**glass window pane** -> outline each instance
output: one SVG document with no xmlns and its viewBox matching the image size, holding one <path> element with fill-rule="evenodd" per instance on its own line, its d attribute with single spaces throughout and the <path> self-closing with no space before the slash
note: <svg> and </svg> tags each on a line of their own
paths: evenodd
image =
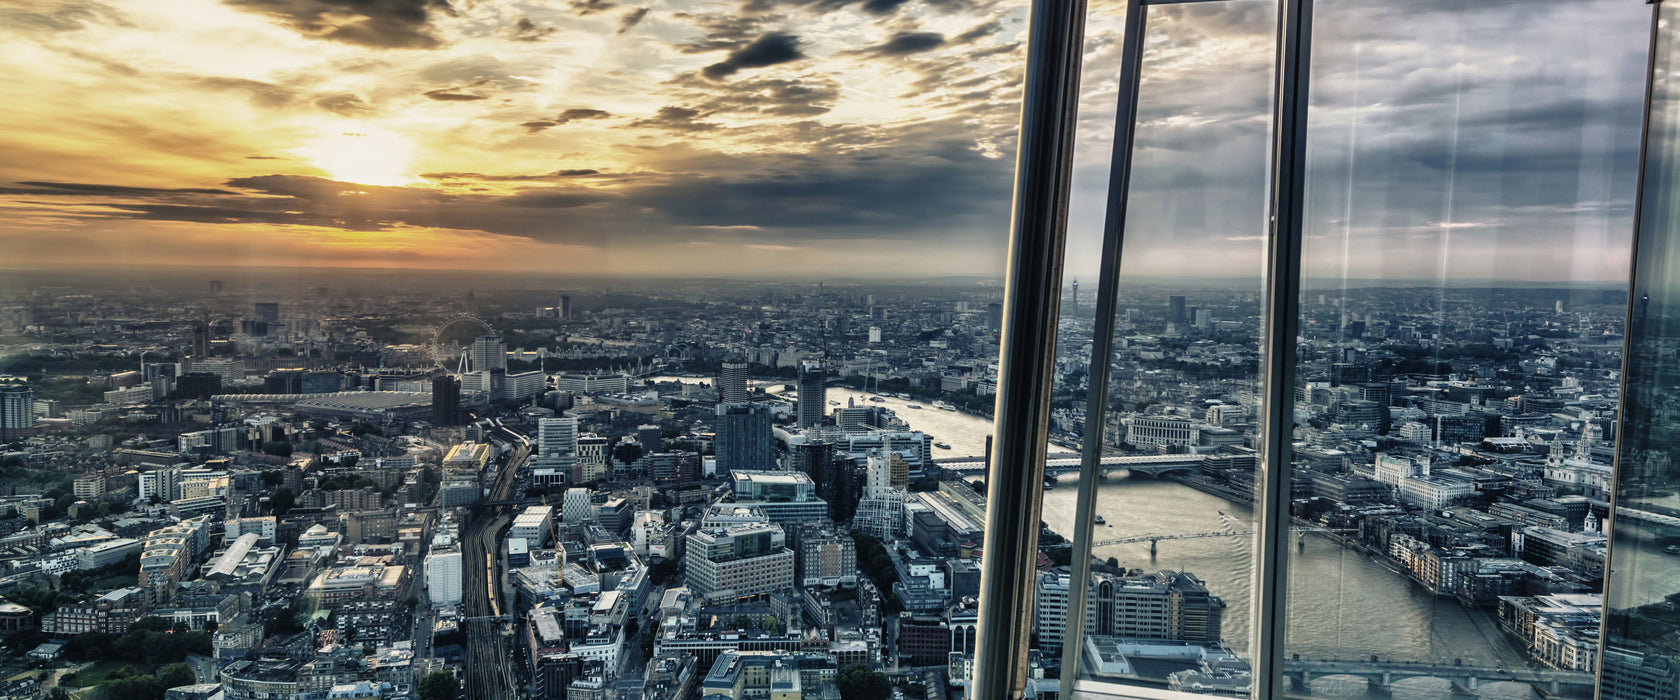
<svg viewBox="0 0 1680 700">
<path fill-rule="evenodd" d="M 1084 430 L 1103 430 L 1104 464 L 1096 492 L 1089 581 L 1083 639 L 1067 640 L 1060 632 L 1068 613 L 1071 572 L 1052 568 L 1039 574 L 1037 641 L 1040 649 L 1060 654 L 1065 644 L 1079 644 L 1082 679 L 1166 688 L 1247 692 L 1254 557 L 1255 430 L 1261 292 L 1276 4 L 1267 0 L 1225 1 L 1148 7 L 1116 323 L 1116 343 L 1107 406 L 1086 407 Z M 1069 459 L 1046 485 L 1043 518 L 1053 531 L 1069 533 L 1076 515 L 1077 461 Z M 1095 279 L 1096 256 L 1071 259 L 1068 273 Z M 1113 73 L 1114 67 L 1092 65 L 1093 82 Z"/>
<path fill-rule="evenodd" d="M 1680 299 L 1680 215 L 1674 190 L 1680 173 L 1680 94 L 1675 81 L 1680 42 L 1675 4 L 1659 5 L 1640 232 L 1627 363 L 1625 408 L 1611 550 L 1611 574 L 1606 587 L 1606 619 L 1601 681 L 1604 699 L 1624 700 L 1680 697 L 1680 646 L 1675 635 L 1680 625 L 1675 609 L 1680 597 L 1680 472 L 1675 471 L 1676 419 L 1670 407 L 1677 383 L 1675 357 L 1672 351 L 1679 328 L 1675 326 L 1675 302 Z"/>
<path fill-rule="evenodd" d="M 1526 698 L 1540 692 L 1590 697 L 1598 642 L 1608 489 L 1614 435 L 1648 10 L 1638 3 L 1336 0 L 1315 3 L 1298 380 L 1295 405 L 1294 526 L 1288 551 L 1286 661 L 1296 691 L 1317 696 L 1379 694 L 1435 697 L 1458 691 Z"/>
</svg>

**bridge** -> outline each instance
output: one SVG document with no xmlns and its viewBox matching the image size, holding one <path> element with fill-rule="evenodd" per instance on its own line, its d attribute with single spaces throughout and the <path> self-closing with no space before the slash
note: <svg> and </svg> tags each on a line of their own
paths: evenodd
<svg viewBox="0 0 1680 700">
<path fill-rule="evenodd" d="M 1230 537 L 1248 537 L 1254 535 L 1254 530 L 1237 530 L 1233 529 L 1195 533 L 1167 534 L 1147 534 L 1097 541 L 1092 543 L 1092 548 L 1149 542 L 1151 557 L 1156 555 L 1158 542 L 1165 540 L 1181 540 Z M 1311 532 L 1348 532 L 1353 530 L 1327 528 L 1308 526 L 1291 527 L 1291 533 L 1299 535 Z"/>
<path fill-rule="evenodd" d="M 1552 695 L 1557 695 L 1563 686 L 1593 687 L 1595 680 L 1592 674 L 1580 672 L 1522 668 L 1505 669 L 1432 663 L 1307 660 L 1285 660 L 1284 672 L 1299 690 L 1306 691 L 1312 679 L 1328 676 L 1352 676 L 1364 678 L 1373 685 L 1387 689 L 1394 681 L 1407 678 L 1426 677 L 1440 678 L 1452 681 L 1456 687 L 1472 694 L 1483 682 L 1514 682 L 1547 686 Z"/>
<path fill-rule="evenodd" d="M 1107 477 L 1116 472 L 1125 471 L 1135 475 L 1145 475 L 1157 478 L 1168 473 L 1192 473 L 1199 471 L 1203 456 L 1196 454 L 1171 454 L 1167 455 L 1109 456 L 1101 458 L 1099 466 L 1099 477 Z M 1046 476 L 1051 478 L 1069 474 L 1076 474 L 1080 471 L 1082 458 L 1075 456 L 1052 456 L 1046 463 Z M 987 466 L 984 460 L 959 460 L 939 462 L 941 469 L 962 473 L 983 473 Z"/>
</svg>

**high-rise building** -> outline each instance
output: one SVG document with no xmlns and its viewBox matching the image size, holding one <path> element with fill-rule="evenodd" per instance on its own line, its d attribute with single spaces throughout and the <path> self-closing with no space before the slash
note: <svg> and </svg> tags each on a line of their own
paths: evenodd
<svg viewBox="0 0 1680 700">
<path fill-rule="evenodd" d="M 1186 297 L 1179 295 L 1169 296 L 1168 305 L 1167 321 L 1170 323 L 1181 324 L 1186 322 Z"/>
<path fill-rule="evenodd" d="M 34 403 L 32 390 L 28 385 L 13 384 L 0 386 L 0 438 L 11 439 L 27 436 L 34 423 Z"/>
<path fill-rule="evenodd" d="M 749 363 L 743 358 L 732 358 L 724 361 L 720 374 L 718 390 L 720 403 L 726 404 L 737 403 L 744 403 L 748 401 Z"/>
<path fill-rule="evenodd" d="M 568 524 L 576 524 L 592 521 L 594 517 L 591 493 L 588 488 L 570 488 L 565 493 L 562 508 L 562 517 L 564 522 Z"/>
<path fill-rule="evenodd" d="M 256 320 L 271 323 L 276 323 L 280 321 L 279 302 L 255 302 L 254 307 L 253 318 Z"/>
<path fill-rule="evenodd" d="M 885 450 L 872 450 L 868 453 L 863 494 L 858 503 L 853 522 L 858 529 L 882 541 L 896 539 L 905 534 L 906 522 L 906 489 L 894 483 L 894 454 Z"/>
<path fill-rule="evenodd" d="M 210 290 L 212 294 L 221 294 L 223 290 L 223 282 L 220 280 L 212 280 L 210 283 Z"/>
<path fill-rule="evenodd" d="M 724 403 L 716 407 L 715 448 L 718 472 L 741 469 L 750 470 L 767 470 L 775 468 L 776 464 L 772 440 L 771 415 L 767 407 L 743 403 Z"/>
<path fill-rule="evenodd" d="M 563 320 L 573 318 L 573 309 L 571 299 L 569 295 L 560 295 L 557 310 L 559 318 Z"/>
<path fill-rule="evenodd" d="M 803 428 L 821 427 L 826 409 L 826 372 L 823 363 L 819 361 L 805 361 L 799 368 L 797 391 L 798 425 Z"/>
<path fill-rule="evenodd" d="M 435 545 L 424 561 L 427 591 L 432 605 L 437 606 L 455 605 L 461 603 L 463 590 L 462 575 L 462 555 L 458 548 L 451 546 L 440 548 Z"/>
<path fill-rule="evenodd" d="M 551 467 L 569 474 L 577 461 L 578 443 L 578 422 L 575 417 L 539 418 L 537 442 L 538 454 L 532 461 L 533 466 Z"/>
<path fill-rule="evenodd" d="M 220 393 L 223 383 L 222 375 L 212 372 L 195 372 L 186 373 L 177 378 L 176 385 L 177 396 L 181 398 L 207 398 Z"/>
<path fill-rule="evenodd" d="M 192 324 L 192 358 L 201 359 L 209 357 L 209 327 L 207 323 L 200 321 Z"/>
<path fill-rule="evenodd" d="M 579 436 L 577 443 L 576 458 L 571 473 L 571 477 L 574 483 L 588 483 L 606 478 L 609 460 L 610 444 L 608 439 L 591 434 Z"/>
<path fill-rule="evenodd" d="M 995 332 L 1001 331 L 1002 317 L 1002 305 L 999 303 L 988 303 L 986 310 L 986 327 L 988 331 Z"/>
<path fill-rule="evenodd" d="M 790 592 L 793 588 L 795 555 L 786 545 L 785 533 L 780 526 L 761 521 L 702 528 L 688 536 L 685 560 L 688 585 L 696 596 L 709 599 L 729 599 L 765 593 Z"/>
<path fill-rule="evenodd" d="M 461 405 L 461 381 L 457 378 L 445 375 L 434 378 L 432 384 L 432 421 L 435 426 L 454 426 L 460 424 L 462 416 Z"/>
<path fill-rule="evenodd" d="M 497 335 L 489 334 L 476 337 L 469 354 L 469 369 L 474 372 L 498 370 L 506 370 L 506 346 Z"/>
<path fill-rule="evenodd" d="M 839 454 L 834 444 L 820 441 L 795 444 L 789 447 L 790 468 L 804 473 L 812 480 L 817 497 L 828 503 L 829 518 L 836 522 L 845 522 L 852 518 L 861 497 L 861 486 L 854 461 Z"/>
</svg>

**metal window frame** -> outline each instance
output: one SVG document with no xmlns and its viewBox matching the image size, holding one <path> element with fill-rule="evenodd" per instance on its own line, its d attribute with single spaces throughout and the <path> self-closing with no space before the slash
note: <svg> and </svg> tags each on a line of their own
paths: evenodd
<svg viewBox="0 0 1680 700">
<path fill-rule="evenodd" d="M 994 414 L 994 446 L 988 466 L 987 540 L 982 555 L 973 686 L 974 698 L 1015 698 L 1021 695 L 1028 676 L 1027 656 L 1048 433 L 1050 397 L 1071 182 L 1086 7 L 1086 0 L 1032 0 L 1029 13 L 1029 34 L 1000 341 L 999 377 Z"/>
</svg>

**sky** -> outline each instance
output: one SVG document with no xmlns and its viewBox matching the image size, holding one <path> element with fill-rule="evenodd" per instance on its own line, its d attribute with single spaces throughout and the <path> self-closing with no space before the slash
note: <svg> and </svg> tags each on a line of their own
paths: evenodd
<svg viewBox="0 0 1680 700">
<path fill-rule="evenodd" d="M 0 194 L 0 265 L 160 265 L 385 267 L 693 277 L 1001 275 L 1004 265 L 1026 23 L 1026 3 L 1000 0 L 190 0 L 128 2 L 0 0 Z M 1625 274 L 1649 11 L 1633 0 L 1356 0 L 1318 3 L 1310 142 L 1308 275 L 1377 278 L 1617 279 Z M 1261 270 L 1275 1 L 1231 0 L 1152 9 L 1123 271 L 1130 276 L 1250 276 Z M 1123 2 L 1096 0 L 1090 8 L 1067 274 L 1094 290 L 1110 157 Z"/>
</svg>

